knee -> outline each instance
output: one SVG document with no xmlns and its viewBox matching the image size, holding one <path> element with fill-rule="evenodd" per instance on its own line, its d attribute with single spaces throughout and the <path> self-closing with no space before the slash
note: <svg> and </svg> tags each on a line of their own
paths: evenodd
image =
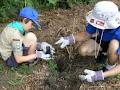
<svg viewBox="0 0 120 90">
<path fill-rule="evenodd" d="M 86 56 L 87 50 L 85 47 L 80 47 L 79 50 L 79 54 L 83 56 Z"/>
<path fill-rule="evenodd" d="M 35 34 L 31 32 L 30 32 L 26 34 L 23 40 L 23 43 L 28 46 L 32 45 L 36 45 L 37 43 L 37 38 Z"/>
<path fill-rule="evenodd" d="M 37 40 L 37 38 L 35 34 L 31 32 L 30 31 L 27 35 L 26 33 L 26 38 L 29 40 L 33 40 L 35 43 Z"/>
<path fill-rule="evenodd" d="M 109 50 L 108 48 L 109 52 L 116 52 L 119 47 L 119 41 L 117 40 L 112 40 L 109 45 Z"/>
</svg>

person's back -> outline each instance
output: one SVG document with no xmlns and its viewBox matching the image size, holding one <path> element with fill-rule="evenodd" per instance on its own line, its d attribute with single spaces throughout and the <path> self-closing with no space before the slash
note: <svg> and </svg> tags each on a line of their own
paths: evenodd
<svg viewBox="0 0 120 90">
<path fill-rule="evenodd" d="M 12 49 L 12 43 L 16 38 L 16 40 L 19 39 L 17 40 L 21 39 L 22 41 L 22 37 L 23 35 L 19 33 L 19 31 L 15 28 L 13 28 L 9 26 L 8 26 L 1 32 L 0 37 L 0 52 L 2 56 L 3 59 L 6 60 L 7 60 L 7 58 L 11 55 L 13 47 Z"/>
</svg>

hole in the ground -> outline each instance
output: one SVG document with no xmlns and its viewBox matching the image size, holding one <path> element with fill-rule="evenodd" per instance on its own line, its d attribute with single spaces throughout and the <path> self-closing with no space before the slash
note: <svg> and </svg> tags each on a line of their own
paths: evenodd
<svg viewBox="0 0 120 90">
<path fill-rule="evenodd" d="M 64 71 L 67 67 L 67 61 L 63 58 L 59 58 L 61 59 L 58 59 L 56 63 L 57 63 L 58 69 L 58 70 L 60 73 Z"/>
</svg>

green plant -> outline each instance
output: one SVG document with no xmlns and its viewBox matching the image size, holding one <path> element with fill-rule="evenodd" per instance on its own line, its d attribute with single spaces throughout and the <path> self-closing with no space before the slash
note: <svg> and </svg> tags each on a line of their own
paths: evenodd
<svg viewBox="0 0 120 90">
<path fill-rule="evenodd" d="M 25 0 L 25 2 L 26 6 L 33 7 L 34 6 L 33 1 L 34 0 Z"/>
<path fill-rule="evenodd" d="M 23 76 L 16 76 L 18 77 L 11 76 L 13 77 L 9 77 L 8 82 L 9 84 L 13 86 L 23 84 L 25 80 L 25 77 Z"/>
<path fill-rule="evenodd" d="M 25 64 L 23 64 L 18 67 L 14 69 L 16 71 L 21 74 L 27 75 L 25 74 L 31 74 L 33 72 L 32 68 L 31 68 L 27 65 Z"/>
<path fill-rule="evenodd" d="M 51 8 L 52 9 L 61 7 L 62 8 L 71 8 L 75 6 L 75 5 L 79 5 L 80 3 L 83 4 L 88 4 L 92 5 L 96 3 L 98 1 L 96 0 L 1 0 L 0 5 L 0 13 L 1 11 L 0 16 L 0 22 L 7 22 L 10 18 L 10 20 L 17 17 L 18 14 L 21 8 L 23 8 L 25 6 L 33 7 L 39 11 L 39 9 L 47 8 L 47 9 Z"/>
<path fill-rule="evenodd" d="M 120 74 L 118 74 L 117 76 L 116 74 L 116 79 L 119 80 L 120 80 Z"/>
<path fill-rule="evenodd" d="M 18 73 L 15 68 L 10 68 L 7 73 L 8 77 L 7 76 L 8 80 L 7 79 L 8 84 L 9 84 L 13 86 L 23 84 L 25 79 L 24 80 L 24 76 Z"/>
<path fill-rule="evenodd" d="M 26 78 L 26 74 L 27 75 L 32 73 L 32 69 L 26 65 L 24 64 L 20 65 L 19 67 L 15 68 L 10 68 L 8 71 L 8 83 L 13 86 L 23 84 Z"/>
<path fill-rule="evenodd" d="M 57 65 L 53 59 L 52 59 L 48 61 L 48 66 L 50 70 L 57 70 Z"/>
<path fill-rule="evenodd" d="M 82 0 L 83 4 L 87 4 L 91 5 L 91 6 L 95 4 L 98 0 Z"/>
<path fill-rule="evenodd" d="M 0 16 L 0 20 L 1 22 L 5 22 L 9 19 L 12 19 L 17 17 L 18 13 L 22 7 L 23 8 L 25 5 L 25 0 L 3 0 L 5 1 L 2 0 L 0 4 L 0 13 L 1 11 Z M 32 7 L 33 7 L 33 1 L 31 0 L 26 0 L 26 5 Z"/>
<path fill-rule="evenodd" d="M 48 0 L 49 4 L 52 4 L 53 6 L 57 6 L 56 5 L 59 0 Z"/>
<path fill-rule="evenodd" d="M 3 64 L 0 64 L 0 72 L 1 74 L 4 70 L 4 68 Z"/>
<path fill-rule="evenodd" d="M 50 84 L 54 84 L 55 83 L 59 73 L 58 74 L 58 70 L 57 72 L 58 68 L 57 65 L 53 59 L 49 60 L 47 64 L 48 64 L 48 67 L 51 73 L 49 76 L 48 80 Z"/>
<path fill-rule="evenodd" d="M 67 2 L 70 8 L 71 7 L 72 9 L 72 7 L 81 3 L 83 1 L 79 0 L 67 0 Z"/>
<path fill-rule="evenodd" d="M 100 64 L 96 64 L 96 70 L 102 70 L 102 68 L 106 66 L 106 64 L 102 64 L 98 63 Z"/>
</svg>

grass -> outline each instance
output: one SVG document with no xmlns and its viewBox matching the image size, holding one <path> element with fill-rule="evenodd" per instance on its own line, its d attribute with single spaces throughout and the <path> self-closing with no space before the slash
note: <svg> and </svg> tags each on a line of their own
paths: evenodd
<svg viewBox="0 0 120 90">
<path fill-rule="evenodd" d="M 33 70 L 32 69 L 32 68 L 27 65 L 23 64 L 18 67 L 16 68 L 13 68 L 14 70 L 21 74 L 27 75 L 25 74 L 31 74 Z"/>
<path fill-rule="evenodd" d="M 57 63 L 56 65 L 55 60 L 51 59 L 52 60 L 49 60 L 47 64 L 49 69 L 51 73 L 48 79 L 48 80 L 51 85 L 54 84 L 55 84 L 55 83 L 57 79 L 59 74 L 57 70 L 58 70 Z"/>
<path fill-rule="evenodd" d="M 0 75 L 5 75 L 5 78 L 1 79 L 4 80 L 5 86 L 8 85 L 10 85 L 10 87 L 13 87 L 16 86 L 14 87 L 22 85 L 26 82 L 28 75 L 29 75 L 33 73 L 33 68 L 28 66 L 29 65 L 23 64 L 21 65 L 16 68 L 11 67 L 13 68 L 8 67 L 2 63 L 1 65 L 0 63 L 0 73 L 4 73 Z M 58 74 L 57 67 L 57 65 L 54 60 L 49 60 L 47 63 L 48 67 L 50 71 L 51 73 L 52 71 L 52 75 L 50 75 L 49 81 L 53 81 L 49 83 L 51 83 L 55 82 L 57 78 Z"/>
<path fill-rule="evenodd" d="M 4 70 L 4 65 L 2 64 L 0 64 L 0 72 L 1 74 Z"/>
<path fill-rule="evenodd" d="M 119 73 L 116 77 L 119 81 L 120 79 L 120 75 Z"/>
<path fill-rule="evenodd" d="M 15 68 L 10 68 L 8 72 L 8 83 L 11 85 L 15 86 L 16 85 L 20 85 L 24 83 L 27 75 L 32 73 L 32 68 L 31 68 L 24 64 L 20 65 L 19 67 Z"/>
<path fill-rule="evenodd" d="M 2 72 L 5 76 L 5 78 L 6 80 L 3 79 L 7 85 L 7 83 L 10 85 L 15 86 L 20 85 L 24 83 L 25 83 L 25 81 L 27 77 L 27 75 L 31 74 L 33 72 L 32 68 L 24 64 L 23 64 L 16 68 L 5 68 L 8 67 L 2 64 L 0 64 L 0 72 L 2 76 Z"/>
<path fill-rule="evenodd" d="M 16 72 L 12 73 L 14 72 L 8 72 L 8 82 L 7 80 L 8 84 L 9 84 L 13 86 L 20 85 L 24 83 L 26 78 L 26 75 L 21 75 Z"/>
</svg>

